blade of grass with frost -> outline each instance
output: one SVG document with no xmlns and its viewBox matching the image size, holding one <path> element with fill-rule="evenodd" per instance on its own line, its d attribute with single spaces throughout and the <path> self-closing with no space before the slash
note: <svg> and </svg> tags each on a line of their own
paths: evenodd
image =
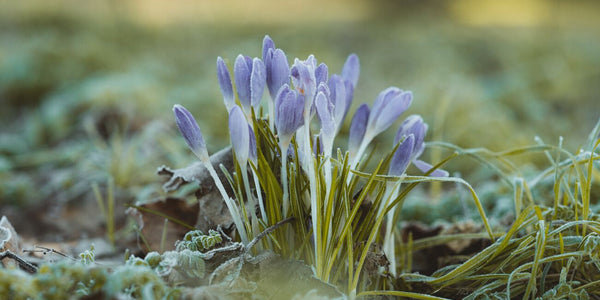
<svg viewBox="0 0 600 300">
<path fill-rule="evenodd" d="M 208 170 L 224 200 L 233 219 L 242 241 L 246 245 L 249 241 L 248 236 L 241 218 L 239 210 L 231 198 L 227 194 L 223 185 L 210 161 L 204 140 L 199 127 L 195 119 L 189 111 L 180 105 L 176 104 L 173 108 L 177 126 L 184 138 L 187 144 L 192 151 L 201 161 Z"/>
<path fill-rule="evenodd" d="M 251 150 L 250 151 L 251 141 L 250 134 L 249 125 L 246 120 L 244 114 L 239 106 L 234 105 L 229 114 L 229 128 L 232 147 L 236 155 L 235 156 L 238 164 L 240 168 L 247 199 L 250 206 L 250 214 L 251 218 L 250 223 L 253 232 L 251 236 L 254 236 L 260 232 L 259 227 L 258 219 L 255 208 L 256 206 L 256 202 L 250 190 L 250 186 L 248 178 L 247 165 Z M 243 205 L 244 200 L 240 199 L 239 200 L 240 205 Z"/>
</svg>

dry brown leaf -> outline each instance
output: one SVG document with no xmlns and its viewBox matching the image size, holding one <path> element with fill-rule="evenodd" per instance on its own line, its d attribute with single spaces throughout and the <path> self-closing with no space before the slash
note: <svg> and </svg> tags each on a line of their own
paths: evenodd
<svg viewBox="0 0 600 300">
<path fill-rule="evenodd" d="M 20 239 L 15 230 L 11 224 L 5 216 L 0 219 L 0 252 L 9 251 L 15 254 L 21 253 L 21 243 Z M 5 267 L 16 267 L 17 265 L 15 261 L 7 259 L 3 260 L 2 261 Z"/>
<path fill-rule="evenodd" d="M 188 204 L 185 200 L 176 198 L 167 198 L 166 200 L 140 205 L 139 209 L 131 208 L 128 212 L 132 215 L 137 216 L 138 225 L 145 240 L 150 248 L 146 251 L 163 251 L 174 250 L 176 241 L 182 239 L 185 234 L 192 229 L 197 220 L 199 209 L 197 204 Z M 170 220 L 165 224 L 166 216 L 187 225 L 187 226 L 182 225 Z M 166 225 L 166 234 L 163 242 L 163 232 Z M 161 242 L 163 247 L 161 250 Z"/>
</svg>

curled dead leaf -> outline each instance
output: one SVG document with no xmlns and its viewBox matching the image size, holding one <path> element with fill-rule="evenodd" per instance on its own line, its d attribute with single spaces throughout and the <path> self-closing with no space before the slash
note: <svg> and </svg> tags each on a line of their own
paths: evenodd
<svg viewBox="0 0 600 300">
<path fill-rule="evenodd" d="M 0 220 L 0 252 L 9 251 L 16 254 L 21 252 L 21 246 L 20 239 L 12 225 L 4 215 Z M 7 267 L 14 267 L 17 265 L 15 261 L 6 259 L 1 262 Z"/>
</svg>

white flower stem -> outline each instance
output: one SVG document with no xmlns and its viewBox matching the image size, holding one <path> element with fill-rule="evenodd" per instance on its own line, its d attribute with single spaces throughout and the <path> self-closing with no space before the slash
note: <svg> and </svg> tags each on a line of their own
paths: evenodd
<svg viewBox="0 0 600 300">
<path fill-rule="evenodd" d="M 317 182 L 314 165 L 313 153 L 311 147 L 310 124 L 310 110 L 304 110 L 304 155 L 305 155 L 304 159 L 308 173 L 310 191 L 311 215 L 313 230 L 313 234 L 315 246 L 315 264 L 317 273 L 316 275 L 320 278 L 322 274 L 323 261 L 324 257 L 321 257 L 320 250 L 322 246 L 322 242 L 320 234 L 320 227 L 322 223 L 319 203 L 318 203 L 316 186 Z"/>
<path fill-rule="evenodd" d="M 332 147 L 330 142 L 324 144 L 325 151 L 324 154 L 324 158 L 325 160 L 323 165 L 325 176 L 326 193 L 324 201 L 324 209 L 327 209 L 332 204 L 332 212 L 335 211 L 335 203 L 329 203 L 329 198 L 331 194 L 332 171 L 331 168 L 331 149 Z M 329 222 L 327 238 L 327 243 L 329 244 L 331 240 L 332 232 L 332 223 L 334 222 Z"/>
<path fill-rule="evenodd" d="M 355 169 L 359 163 L 364 153 L 364 152 L 374 137 L 367 131 L 364 136 L 362 141 L 356 154 L 353 158 L 350 158 L 352 163 L 351 162 L 350 169 Z M 348 175 L 346 184 L 350 183 L 353 176 L 353 174 L 351 171 Z"/>
<path fill-rule="evenodd" d="M 271 132 L 275 132 L 274 129 L 275 127 L 274 122 L 275 118 L 274 113 L 274 103 L 275 99 L 270 100 L 272 101 L 268 101 L 268 105 L 269 115 L 268 119 L 269 121 L 269 125 Z"/>
<path fill-rule="evenodd" d="M 256 236 L 260 231 L 259 225 L 258 218 L 256 214 L 256 203 L 254 197 L 251 192 L 248 177 L 247 168 L 247 164 L 240 167 L 242 173 L 243 183 L 245 187 L 246 196 L 250 207 L 250 212 L 251 220 L 250 220 L 252 231 L 252 236 Z M 240 203 L 242 206 L 243 204 L 241 201 Z"/>
<path fill-rule="evenodd" d="M 393 232 L 395 227 L 395 224 L 393 218 L 396 211 L 396 206 L 393 206 L 390 211 L 386 215 L 386 229 L 384 237 L 383 246 L 383 250 L 390 263 L 390 271 L 393 276 L 396 276 L 396 272 L 397 266 L 396 267 L 395 244 L 395 236 Z M 383 213 L 387 208 L 392 200 L 396 198 L 399 192 L 400 184 L 401 181 L 396 182 L 398 183 L 388 182 L 386 186 L 386 191 L 384 197 L 386 203 L 380 207 L 379 214 Z"/>
<path fill-rule="evenodd" d="M 287 154 L 291 140 L 291 136 L 280 136 L 279 144 L 281 152 L 281 170 L 280 174 L 281 178 L 283 194 L 283 201 L 282 199 L 283 207 L 283 217 L 286 218 L 288 214 L 290 205 L 289 200 L 289 193 L 287 173 Z"/>
<path fill-rule="evenodd" d="M 254 183 L 257 195 L 262 218 L 266 224 L 269 224 L 268 217 L 266 213 L 264 200 L 262 197 L 262 193 L 259 182 L 258 175 L 254 169 L 252 169 Z"/>
<path fill-rule="evenodd" d="M 233 219 L 235 225 L 237 229 L 243 244 L 246 245 L 250 242 L 243 222 L 242 221 L 239 210 L 231 198 L 228 196 L 226 191 L 213 166 L 212 165 L 209 160 L 202 161 L 209 172 L 209 173 L 215 182 L 216 185 L 223 198 L 230 213 Z"/>
</svg>

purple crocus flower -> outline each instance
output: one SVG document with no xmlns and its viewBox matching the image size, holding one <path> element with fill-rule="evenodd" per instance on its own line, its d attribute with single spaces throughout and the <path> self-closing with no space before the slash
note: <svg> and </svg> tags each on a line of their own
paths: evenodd
<svg viewBox="0 0 600 300">
<path fill-rule="evenodd" d="M 201 161 L 205 162 L 209 161 L 209 157 L 204 140 L 197 122 L 190 112 L 182 106 L 178 104 L 173 106 L 173 110 L 175 117 L 176 123 L 179 130 L 183 136 L 186 142 L 189 147 L 193 152 Z"/>
<path fill-rule="evenodd" d="M 273 41 L 267 34 L 263 41 L 263 59 L 266 71 L 266 84 L 272 99 L 274 100 L 280 88 L 285 84 L 289 84 L 290 70 L 286 55 L 281 49 L 276 49 Z"/>
<path fill-rule="evenodd" d="M 316 60 L 312 54 L 306 60 L 302 61 L 296 58 L 294 63 L 291 68 L 290 73 L 294 86 L 299 93 L 304 96 L 305 103 L 304 106 L 307 113 L 313 103 L 314 97 L 318 86 L 315 75 L 316 64 Z"/>
<path fill-rule="evenodd" d="M 335 120 L 336 128 L 336 133 L 342 125 L 345 115 L 348 110 L 348 105 L 351 103 L 348 103 L 346 93 L 346 85 L 342 77 L 336 74 L 334 74 L 329 78 L 328 85 L 330 93 L 330 98 L 332 103 L 334 107 L 333 115 Z"/>
<path fill-rule="evenodd" d="M 266 73 L 265 66 L 262 60 L 258 59 L 259 58 L 254 58 L 253 62 L 253 66 L 252 70 L 250 83 L 251 83 L 250 89 L 251 93 L 251 105 L 257 113 L 260 106 L 266 82 Z"/>
<path fill-rule="evenodd" d="M 414 137 L 413 147 L 410 152 L 407 152 L 402 155 L 406 155 L 405 159 L 407 159 L 408 163 L 412 163 L 424 173 L 428 172 L 432 167 L 432 165 L 418 159 L 424 151 L 424 140 L 428 127 L 428 126 L 419 115 L 412 115 L 405 119 L 405 120 L 400 127 L 395 137 L 394 144 L 399 143 L 404 137 L 405 141 L 410 135 Z M 429 175 L 433 177 L 448 177 L 448 172 L 438 168 Z M 390 166 L 390 175 L 399 175 L 403 173 L 391 174 L 393 162 Z M 398 153 L 398 150 L 395 155 Z M 399 147 L 400 150 L 401 145 Z"/>
<path fill-rule="evenodd" d="M 381 92 L 376 99 L 369 116 L 367 127 L 367 132 L 371 138 L 376 136 L 380 133 L 388 128 L 410 105 L 412 101 L 412 93 L 408 91 L 403 91 L 395 87 L 390 87 Z"/>
<path fill-rule="evenodd" d="M 270 94 L 273 99 L 276 97 L 277 93 L 281 87 L 285 84 L 289 84 L 290 78 L 290 68 L 285 53 L 280 49 L 269 49 L 265 59 L 266 75 L 266 83 Z"/>
<path fill-rule="evenodd" d="M 251 106 L 258 110 L 266 82 L 266 73 L 264 64 L 260 59 L 256 58 L 253 59 L 247 56 L 239 55 L 236 59 L 234 67 L 234 71 L 235 83 L 239 99 L 245 112 L 249 115 Z"/>
<path fill-rule="evenodd" d="M 356 54 L 352 54 L 350 55 L 349 55 L 343 67 L 341 75 L 343 79 L 352 83 L 353 87 L 356 87 L 359 77 L 360 69 L 360 65 L 358 56 Z"/>
<path fill-rule="evenodd" d="M 249 126 L 244 115 L 244 114 L 239 106 L 235 105 L 229 112 L 229 128 L 232 146 L 235 152 L 237 160 L 240 165 L 245 165 L 248 160 L 250 149 L 250 139 L 248 127 Z"/>
<path fill-rule="evenodd" d="M 394 140 L 394 144 L 398 143 L 403 136 L 408 136 L 409 134 L 413 134 L 415 138 L 414 148 L 412 151 L 412 158 L 414 159 L 419 157 L 422 153 L 424 149 L 424 140 L 428 127 L 428 126 L 423 120 L 421 116 L 417 115 L 412 115 L 407 117 L 400 127 L 396 135 Z"/>
<path fill-rule="evenodd" d="M 291 90 L 286 83 L 280 90 L 275 100 L 275 124 L 279 138 L 291 139 L 291 137 L 303 123 L 304 100 L 304 96 L 298 94 L 295 90 Z"/>
<path fill-rule="evenodd" d="M 275 50 L 275 46 L 274 42 L 269 35 L 265 35 L 263 42 L 262 57 L 264 62 L 265 62 L 266 64 L 268 55 L 267 54 L 269 50 Z"/>
<path fill-rule="evenodd" d="M 415 135 L 411 134 L 407 136 L 403 136 L 404 139 L 402 141 L 398 146 L 394 153 L 389 167 L 388 174 L 394 176 L 399 176 L 403 174 L 406 170 L 412 159 L 412 155 L 415 143 Z"/>
<path fill-rule="evenodd" d="M 416 159 L 413 162 L 414 165 L 423 172 L 426 173 L 434 167 L 430 164 L 421 160 Z M 429 176 L 434 177 L 448 177 L 449 175 L 450 174 L 446 171 L 442 169 L 437 169 L 432 172 Z"/>
<path fill-rule="evenodd" d="M 217 62 L 217 75 L 222 94 L 224 98 L 224 102 L 228 111 L 229 111 L 234 104 L 233 90 L 229 71 L 224 61 L 221 57 L 218 57 Z"/>
<path fill-rule="evenodd" d="M 323 92 L 319 92 L 316 97 L 315 102 L 316 111 L 320 121 L 321 125 L 321 137 L 325 148 L 325 153 L 330 153 L 329 149 L 333 143 L 333 139 L 336 133 L 336 122 L 334 114 L 334 105 L 327 97 Z"/>
<path fill-rule="evenodd" d="M 363 103 L 358 108 L 355 113 L 350 125 L 348 141 L 348 149 L 350 153 L 356 153 L 360 146 L 364 137 L 370 113 L 370 110 L 367 104 Z"/>
</svg>

